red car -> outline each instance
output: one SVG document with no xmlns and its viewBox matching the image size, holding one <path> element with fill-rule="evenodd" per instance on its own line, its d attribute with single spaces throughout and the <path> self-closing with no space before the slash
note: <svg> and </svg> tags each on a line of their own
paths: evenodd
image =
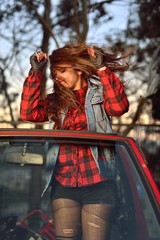
<svg viewBox="0 0 160 240">
<path fill-rule="evenodd" d="M 0 185 L 0 239 L 13 240 L 19 240 L 40 239 L 55 239 L 54 234 L 54 221 L 51 220 L 51 212 L 49 200 L 49 190 L 42 198 L 41 195 L 44 185 L 45 177 L 45 163 L 48 150 L 48 145 L 61 144 L 75 144 L 87 146 L 95 145 L 104 148 L 110 148 L 114 149 L 114 154 L 116 162 L 117 170 L 116 182 L 118 199 L 118 206 L 116 215 L 111 232 L 110 240 L 160 240 L 160 193 L 148 168 L 143 154 L 133 139 L 116 135 L 111 135 L 89 132 L 69 131 L 25 129 L 0 129 L 0 174 L 1 178 Z"/>
</svg>

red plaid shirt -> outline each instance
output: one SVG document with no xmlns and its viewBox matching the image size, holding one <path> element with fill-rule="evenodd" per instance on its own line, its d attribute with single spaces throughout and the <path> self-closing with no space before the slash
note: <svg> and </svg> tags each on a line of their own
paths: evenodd
<svg viewBox="0 0 160 240">
<path fill-rule="evenodd" d="M 54 178 L 64 186 L 74 187 L 77 186 L 85 186 L 97 183 L 105 180 L 105 178 L 100 174 L 92 155 L 89 147 L 80 146 L 76 145 L 61 145 L 59 157 L 56 165 Z M 33 72 L 26 78 L 23 89 L 21 105 L 21 119 L 26 120 L 40 122 L 48 120 L 46 114 L 44 110 L 45 100 L 39 100 L 40 90 L 40 84 L 42 76 L 42 73 L 39 73 L 36 77 Z M 128 111 L 129 104 L 126 95 L 125 95 L 123 86 L 119 79 L 110 69 L 106 68 L 106 70 L 98 71 L 99 76 L 103 85 L 104 91 L 104 100 L 103 104 L 109 116 L 119 116 Z M 84 107 L 86 91 L 87 91 L 87 86 L 74 92 L 81 106 L 81 111 L 76 110 L 78 109 L 73 109 L 68 112 L 64 120 L 63 129 L 70 130 L 75 130 L 82 131 L 87 130 L 87 124 L 85 112 Z M 101 151 L 99 151 L 99 161 L 105 161 L 104 157 Z"/>
<path fill-rule="evenodd" d="M 105 180 L 99 172 L 99 171 L 94 160 L 89 147 L 87 147 L 76 145 L 61 145 L 60 148 L 59 160 L 57 163 L 55 170 L 55 179 L 59 182 L 64 186 L 74 187 L 77 186 L 84 186 L 99 182 Z M 71 110 L 67 113 L 63 123 L 63 129 L 83 131 L 87 130 L 87 123 L 84 106 L 86 93 L 88 86 L 81 89 L 74 92 L 78 101 L 80 105 L 81 111 L 79 111 L 76 109 Z M 99 157 L 100 160 L 105 160 L 103 156 Z"/>
</svg>

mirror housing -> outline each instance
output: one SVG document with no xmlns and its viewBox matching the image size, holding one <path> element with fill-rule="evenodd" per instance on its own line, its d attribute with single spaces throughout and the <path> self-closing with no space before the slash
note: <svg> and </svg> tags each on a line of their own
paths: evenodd
<svg viewBox="0 0 160 240">
<path fill-rule="evenodd" d="M 25 155 L 21 155 L 23 154 L 19 152 L 10 152 L 6 153 L 5 157 L 5 161 L 9 163 L 14 163 L 22 165 L 30 164 L 35 165 L 43 165 L 43 156 L 41 154 L 35 153 L 26 153 Z"/>
</svg>

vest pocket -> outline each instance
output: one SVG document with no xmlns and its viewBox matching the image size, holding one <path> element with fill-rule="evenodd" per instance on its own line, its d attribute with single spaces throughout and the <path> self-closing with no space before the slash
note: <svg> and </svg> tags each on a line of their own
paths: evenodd
<svg viewBox="0 0 160 240">
<path fill-rule="evenodd" d="M 101 104 L 103 101 L 104 100 L 103 95 L 101 92 L 96 92 L 96 94 L 92 97 L 91 102 L 92 106 L 94 104 Z"/>
<path fill-rule="evenodd" d="M 96 130 L 97 132 L 108 133 L 112 133 L 112 129 L 111 127 L 110 120 L 102 105 L 98 104 L 94 104 L 96 105 L 92 105 L 95 118 L 96 124 Z"/>
</svg>

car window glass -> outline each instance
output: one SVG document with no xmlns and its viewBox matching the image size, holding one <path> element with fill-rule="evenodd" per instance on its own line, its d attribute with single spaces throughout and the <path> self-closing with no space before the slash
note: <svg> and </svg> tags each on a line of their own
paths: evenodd
<svg viewBox="0 0 160 240">
<path fill-rule="evenodd" d="M 126 173 L 127 173 L 128 177 L 123 181 L 127 180 L 128 184 L 128 187 L 131 189 L 132 199 L 134 199 L 137 209 L 134 210 L 137 211 L 141 211 L 142 209 L 143 220 L 145 221 L 146 227 L 149 237 L 149 239 L 157 239 L 160 237 L 160 233 L 159 224 L 152 205 L 151 200 L 149 197 L 148 192 L 147 193 L 148 188 L 146 188 L 146 182 L 144 185 L 144 181 L 142 172 L 140 172 L 140 168 L 138 168 L 137 163 L 136 163 L 134 158 L 134 154 L 131 154 L 130 150 L 126 148 L 123 144 L 121 145 L 117 145 L 117 152 L 118 159 L 119 161 L 121 157 L 122 162 L 121 160 L 119 164 L 124 166 L 120 166 L 120 168 L 122 172 L 120 173 L 122 181 L 124 177 L 122 177 L 123 168 Z M 139 206 L 138 208 L 138 204 L 140 204 Z"/>
<path fill-rule="evenodd" d="M 0 141 L 0 174 L 1 178 L 0 183 L 0 218 L 4 217 L 13 216 L 17 217 L 14 221 L 22 221 L 23 224 L 27 224 L 33 231 L 39 232 L 44 229 L 51 220 L 50 196 L 50 192 L 48 191 L 41 197 L 45 184 L 46 176 L 46 167 L 45 165 L 48 155 L 53 152 L 49 151 L 60 142 L 63 145 L 63 140 L 56 141 L 43 138 L 44 139 L 35 141 L 33 137 L 32 141 L 20 141 L 15 139 L 14 141 Z M 135 240 L 140 239 L 136 236 L 141 236 L 146 240 L 158 240 L 160 237 L 160 230 L 157 218 L 148 193 L 148 189 L 144 182 L 143 175 L 136 162 L 135 156 L 127 145 L 121 142 L 109 142 L 105 141 L 95 142 L 91 140 L 91 143 L 88 141 L 81 143 L 85 146 L 92 146 L 99 145 L 99 154 L 100 158 L 104 158 L 102 152 L 106 152 L 111 161 L 109 166 L 107 167 L 112 168 L 112 162 L 116 161 L 116 168 L 112 172 L 112 176 L 109 177 L 115 176 L 115 184 L 117 191 L 117 209 L 111 233 L 111 240 L 127 240 L 125 239 Z M 141 231 L 141 228 L 147 232 L 141 235 L 137 235 L 137 231 Z M 39 208 L 44 212 L 38 211 L 34 211 Z M 76 140 L 70 144 L 76 144 Z"/>
</svg>

